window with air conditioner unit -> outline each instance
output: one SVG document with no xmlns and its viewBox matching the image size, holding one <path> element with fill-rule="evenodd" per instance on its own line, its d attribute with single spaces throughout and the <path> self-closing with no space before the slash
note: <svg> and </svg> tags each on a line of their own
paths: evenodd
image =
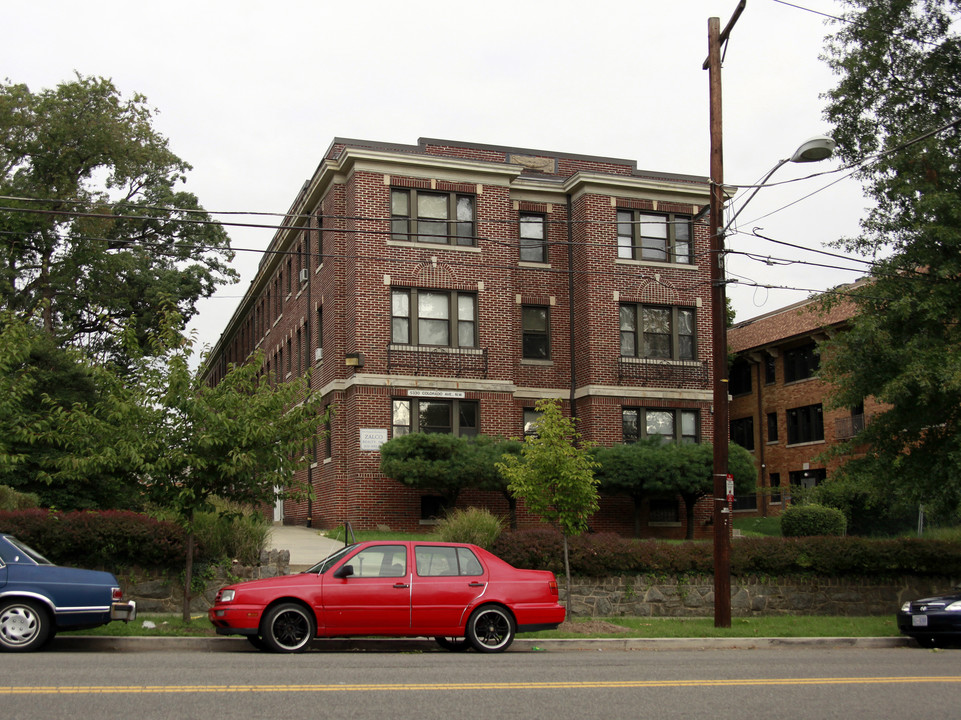
<svg viewBox="0 0 961 720">
<path fill-rule="evenodd" d="M 305 268 L 300 270 L 299 279 L 302 284 L 308 281 L 309 273 L 308 269 Z"/>
</svg>

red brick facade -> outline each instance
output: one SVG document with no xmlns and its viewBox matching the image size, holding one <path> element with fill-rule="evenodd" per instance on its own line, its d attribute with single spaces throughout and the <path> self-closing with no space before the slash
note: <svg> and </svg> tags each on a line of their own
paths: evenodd
<svg viewBox="0 0 961 720">
<path fill-rule="evenodd" d="M 708 225 L 696 215 L 709 202 L 707 178 L 639 171 L 632 161 L 423 139 L 415 146 L 335 139 L 318 169 L 294 201 L 284 227 L 276 233 L 255 278 L 212 353 L 207 372 L 212 382 L 259 347 L 266 353 L 270 371 L 282 378 L 312 369 L 311 384 L 335 409 L 329 441 L 318 440 L 317 462 L 306 471 L 317 495 L 311 504 L 286 503 L 283 521 L 329 528 L 349 520 L 356 529 L 386 525 L 398 531 L 422 527 L 422 495 L 380 475 L 376 440 L 394 436 L 394 401 L 450 403 L 455 415 L 462 403 L 478 410 L 481 434 L 522 436 L 524 412 L 542 398 L 557 398 L 576 416 L 585 439 L 606 445 L 624 441 L 622 415 L 624 408 L 687 410 L 697 412 L 699 441 L 712 442 L 711 306 Z M 693 358 L 651 359 L 642 351 L 621 357 L 621 305 L 691 310 L 695 322 Z M 618 256 L 618 211 L 633 211 L 691 229 L 689 259 L 645 260 L 639 239 L 639 260 Z M 392 189 L 396 201 L 450 202 L 449 238 L 400 233 L 392 221 Z M 396 333 L 434 326 L 413 301 L 427 294 L 448 299 L 448 342 L 398 342 Z M 522 310 L 526 305 L 548 310 L 547 358 L 524 359 Z M 628 498 L 604 497 L 591 528 L 630 534 L 633 530 L 633 505 Z M 543 219 L 546 263 L 520 260 L 520 213 L 534 213 Z M 506 501 L 497 495 L 466 491 L 458 502 L 506 513 Z M 677 519 L 648 525 L 650 536 L 683 537 L 684 509 L 678 498 Z M 696 535 L 709 534 L 705 506 Z M 437 214 L 415 217 L 422 228 Z M 474 222 L 451 222 L 462 211 Z M 536 522 L 521 509 L 521 523 Z M 362 430 L 374 438 L 361 442 Z"/>
<path fill-rule="evenodd" d="M 728 331 L 728 346 L 737 357 L 731 370 L 731 391 L 730 416 L 732 437 L 753 452 L 758 470 L 757 497 L 739 498 L 734 510 L 738 513 L 767 515 L 779 513 L 790 496 L 790 484 L 812 487 L 829 475 L 832 467 L 818 458 L 838 441 L 849 438 L 881 407 L 873 398 L 867 398 L 859 408 L 828 409 L 831 386 L 816 376 L 820 361 L 820 341 L 843 329 L 855 309 L 850 302 L 842 302 L 824 314 L 815 300 L 798 303 L 735 325 Z"/>
</svg>

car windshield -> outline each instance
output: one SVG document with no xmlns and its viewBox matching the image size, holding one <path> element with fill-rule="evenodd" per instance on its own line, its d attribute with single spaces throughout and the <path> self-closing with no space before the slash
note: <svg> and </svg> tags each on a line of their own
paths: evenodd
<svg viewBox="0 0 961 720">
<path fill-rule="evenodd" d="M 349 551 L 355 546 L 352 545 L 348 545 L 332 554 L 314 566 L 304 572 L 320 574 L 325 572 L 329 569 Z"/>
<path fill-rule="evenodd" d="M 10 536 L 6 536 L 7 541 L 18 551 L 38 565 L 53 565 L 53 563 L 37 552 L 25 544 L 15 538 Z M 19 559 L 22 561 L 23 557 Z"/>
</svg>

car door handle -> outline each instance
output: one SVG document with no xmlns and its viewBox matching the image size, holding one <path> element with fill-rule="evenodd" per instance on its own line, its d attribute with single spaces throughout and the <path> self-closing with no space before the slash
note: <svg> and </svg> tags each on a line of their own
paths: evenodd
<svg viewBox="0 0 961 720">
<path fill-rule="evenodd" d="M 471 582 L 470 584 L 469 582 L 469 587 L 484 587 L 486 583 L 480 582 Z"/>
<path fill-rule="evenodd" d="M 392 586 L 396 589 L 402 589 L 409 588 L 409 585 L 405 583 L 396 583 Z"/>
</svg>

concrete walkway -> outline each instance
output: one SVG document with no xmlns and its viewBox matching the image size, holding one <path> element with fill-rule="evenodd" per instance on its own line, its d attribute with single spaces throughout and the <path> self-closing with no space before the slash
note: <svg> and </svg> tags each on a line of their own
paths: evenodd
<svg viewBox="0 0 961 720">
<path fill-rule="evenodd" d="M 273 525 L 267 547 L 271 550 L 287 550 L 290 554 L 290 573 L 299 572 L 308 568 L 344 546 L 343 542 L 326 537 L 320 530 L 300 525 Z"/>
</svg>

